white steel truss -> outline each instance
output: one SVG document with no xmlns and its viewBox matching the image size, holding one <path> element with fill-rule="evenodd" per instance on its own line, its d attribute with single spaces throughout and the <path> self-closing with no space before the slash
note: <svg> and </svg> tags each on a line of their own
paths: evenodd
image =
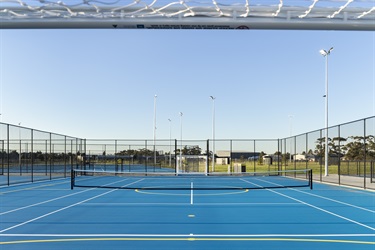
<svg viewBox="0 0 375 250">
<path fill-rule="evenodd" d="M 227 0 L 218 1 L 214 0 L 89 0 L 0 0 L 0 28 L 5 29 L 32 28 L 51 28 L 55 29 L 62 28 L 97 28 L 118 29 L 122 28 L 133 29 L 286 29 L 317 30 L 375 30 L 375 0 L 237 0 L 233 1 Z"/>
</svg>

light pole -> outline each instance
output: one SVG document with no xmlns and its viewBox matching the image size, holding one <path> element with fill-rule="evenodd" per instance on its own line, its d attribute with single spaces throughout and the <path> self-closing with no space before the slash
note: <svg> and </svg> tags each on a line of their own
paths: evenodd
<svg viewBox="0 0 375 250">
<path fill-rule="evenodd" d="M 181 112 L 179 113 L 180 117 L 180 157 L 179 168 L 182 169 L 182 121 L 183 113 Z"/>
<path fill-rule="evenodd" d="M 19 144 L 20 142 L 19 148 L 20 152 L 19 153 L 19 165 L 21 169 L 21 154 L 22 148 L 21 144 L 22 146 L 21 139 L 21 129 L 20 125 L 21 127 L 21 122 L 18 123 L 19 127 Z"/>
<path fill-rule="evenodd" d="M 154 116 L 153 133 L 153 139 L 154 143 L 152 144 L 154 144 L 153 148 L 154 154 L 154 167 L 156 167 L 156 104 L 157 96 L 155 93 L 154 98 Z"/>
<path fill-rule="evenodd" d="M 331 47 L 328 51 L 324 50 L 323 49 L 319 51 L 321 55 L 325 57 L 326 59 L 326 71 L 325 82 L 326 80 L 325 89 L 325 96 L 324 94 L 325 100 L 325 176 L 328 176 L 328 57 L 333 49 L 333 47 Z"/>
<path fill-rule="evenodd" d="M 214 173 L 215 169 L 215 99 L 217 99 L 213 96 L 210 96 L 210 97 L 212 101 L 212 138 L 213 142 L 212 155 L 212 170 Z"/>
<path fill-rule="evenodd" d="M 290 165 L 292 161 L 292 129 L 293 127 L 292 120 L 294 116 L 295 115 L 289 115 L 289 117 L 288 115 L 289 119 L 290 135 L 290 160 L 289 158 L 290 162 L 289 161 Z"/>
<path fill-rule="evenodd" d="M 171 149 L 172 151 L 171 146 L 171 128 L 172 130 L 171 124 L 172 120 L 170 119 L 168 119 L 169 123 L 169 148 L 170 152 L 169 157 L 169 165 L 171 168 L 171 160 L 172 156 Z"/>
</svg>

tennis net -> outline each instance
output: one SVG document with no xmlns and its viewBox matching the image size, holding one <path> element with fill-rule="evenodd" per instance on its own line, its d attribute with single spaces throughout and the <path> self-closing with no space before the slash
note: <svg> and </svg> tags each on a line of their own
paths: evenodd
<svg viewBox="0 0 375 250">
<path fill-rule="evenodd" d="M 260 189 L 288 188 L 305 187 L 312 189 L 313 185 L 312 169 L 304 169 L 302 170 L 281 171 L 244 173 L 231 173 L 189 174 L 167 173 L 160 173 L 120 172 L 101 171 L 83 170 L 72 170 L 71 177 L 71 190 L 75 187 L 94 188 L 129 189 L 138 190 L 237 190 Z"/>
</svg>

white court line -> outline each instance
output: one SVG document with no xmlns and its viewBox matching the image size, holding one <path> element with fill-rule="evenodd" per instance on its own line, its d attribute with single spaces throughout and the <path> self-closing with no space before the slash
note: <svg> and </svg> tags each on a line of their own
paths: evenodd
<svg viewBox="0 0 375 250">
<path fill-rule="evenodd" d="M 79 192 L 63 196 L 55 198 L 45 201 L 33 204 L 27 206 L 21 207 L 15 209 L 0 213 L 0 216 L 6 214 L 14 212 L 25 209 L 36 206 L 44 204 L 58 200 L 72 196 L 79 194 L 96 189 L 98 188 L 92 188 L 90 189 L 84 190 Z M 121 181 L 118 181 L 111 183 L 105 185 L 110 185 Z M 123 181 L 125 180 L 120 180 Z"/>
<path fill-rule="evenodd" d="M 0 186 L 0 189 L 7 188 L 15 187 L 20 186 L 32 185 L 38 183 L 49 182 L 53 181 L 52 182 L 63 180 L 67 180 L 66 179 L 65 177 L 58 177 L 60 178 L 52 179 L 40 180 L 36 180 L 32 182 L 16 183 L 12 184 L 8 186 L 9 185 L 4 185 Z M 65 183 L 71 181 L 65 181 L 61 182 L 55 183 L 56 185 Z"/>
<path fill-rule="evenodd" d="M 0 234 L 2 233 L 10 230 L 27 224 L 34 221 L 47 217 L 51 215 L 67 209 L 81 204 L 86 202 L 97 198 L 113 192 L 118 190 L 119 189 L 114 189 L 109 191 L 84 200 L 73 204 L 62 208 L 51 212 L 35 218 L 24 222 L 13 226 L 2 230 L 1 229 Z M 140 179 L 140 180 L 127 184 L 121 187 L 125 187 L 133 184 L 144 180 L 145 179 Z"/>
<path fill-rule="evenodd" d="M 190 202 L 191 206 L 194 202 L 193 201 L 193 182 L 191 182 L 191 187 L 190 198 L 191 196 Z"/>
<path fill-rule="evenodd" d="M 375 213 L 375 211 L 365 208 L 361 207 L 351 204 L 343 202 L 326 197 L 310 193 L 293 188 L 288 188 L 288 189 L 302 193 L 312 196 L 327 200 L 344 205 L 358 209 L 372 213 Z M 278 186 L 282 186 L 281 185 L 268 181 L 260 179 L 257 179 L 257 180 L 268 183 L 273 184 Z"/>
<path fill-rule="evenodd" d="M 374 237 L 375 234 L 0 234 L 0 236 L 5 237 L 156 237 L 160 238 L 169 237 L 192 237 L 190 236 L 199 237 L 232 237 L 236 238 L 243 237 Z"/>
<path fill-rule="evenodd" d="M 151 203 L 86 203 L 81 205 L 88 206 L 134 206 L 141 205 L 143 206 L 148 205 L 152 206 L 159 205 L 163 205 L 170 206 L 168 205 L 182 206 L 186 206 L 186 202 L 176 203 L 166 203 L 168 202 L 162 203 L 155 203 L 149 202 Z M 253 205 L 251 206 L 274 205 L 278 206 L 281 205 L 288 205 L 286 206 L 295 205 L 300 206 L 304 204 L 298 203 L 194 203 L 195 206 L 219 206 L 217 205 L 224 206 L 234 206 L 241 205 L 246 206 Z"/>
<path fill-rule="evenodd" d="M 0 213 L 0 215 L 4 215 L 10 213 L 25 209 L 36 206 L 51 202 L 65 198 L 79 194 L 85 192 L 89 191 L 92 189 L 87 189 L 89 190 L 86 190 L 72 194 L 67 195 L 59 197 L 45 201 L 33 204 L 15 209 Z"/>
<path fill-rule="evenodd" d="M 375 210 L 371 210 L 366 208 L 361 207 L 351 204 L 343 202 L 326 197 L 314 194 L 312 194 L 299 190 L 292 188 L 291 188 L 292 190 L 313 196 L 323 199 L 327 200 L 344 205 L 358 209 L 372 213 L 375 213 Z"/>
<path fill-rule="evenodd" d="M 38 188 L 42 188 L 47 187 L 59 185 L 67 183 L 70 183 L 70 181 L 63 181 L 65 182 L 52 183 L 51 185 L 51 180 L 45 180 L 47 181 L 42 181 L 30 183 L 30 185 L 33 184 L 44 182 L 50 182 L 49 184 L 40 185 L 38 186 L 27 187 L 20 189 L 14 189 L 2 192 L 0 190 L 0 195 L 6 195 L 6 194 L 18 192 L 23 191 L 28 191 L 32 190 L 33 191 L 37 190 L 38 192 Z M 26 185 L 21 183 L 22 184 L 17 185 L 7 186 L 5 186 L 9 188 L 23 185 Z M 47 189 L 42 189 L 45 190 Z M 3 188 L 5 188 L 4 186 Z"/>
<path fill-rule="evenodd" d="M 272 192 L 279 195 L 293 200 L 299 202 L 308 206 L 316 209 L 326 213 L 342 219 L 353 223 L 358 225 L 369 229 L 375 231 L 375 228 L 369 226 L 364 224 L 348 218 L 337 214 L 324 209 L 308 203 L 292 197 L 270 189 L 265 189 L 268 190 L 270 192 Z M 247 181 L 248 180 L 240 179 L 243 181 L 257 186 L 261 187 L 260 185 Z"/>
</svg>

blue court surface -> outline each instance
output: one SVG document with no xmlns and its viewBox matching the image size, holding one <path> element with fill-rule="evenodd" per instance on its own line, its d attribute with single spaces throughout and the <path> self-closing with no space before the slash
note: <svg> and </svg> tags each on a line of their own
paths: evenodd
<svg viewBox="0 0 375 250">
<path fill-rule="evenodd" d="M 210 177 L 199 179 L 192 177 L 148 178 L 133 177 L 125 178 L 115 178 L 107 183 L 122 187 L 136 186 L 142 182 L 142 188 L 126 189 L 90 187 L 75 187 L 72 191 L 70 179 L 62 179 L 0 188 L 0 249 L 175 249 L 346 249 L 375 249 L 375 192 L 315 183 L 312 191 L 309 187 L 258 189 L 236 189 L 239 181 L 257 187 L 273 180 L 261 177 L 241 178 L 232 183 L 232 179 L 221 179 L 219 184 Z M 178 185 L 182 188 L 176 190 L 161 187 L 172 187 Z M 95 180 L 96 176 L 87 176 L 87 181 Z M 209 190 L 214 185 L 225 188 Z M 210 187 L 200 189 L 195 187 Z"/>
</svg>

